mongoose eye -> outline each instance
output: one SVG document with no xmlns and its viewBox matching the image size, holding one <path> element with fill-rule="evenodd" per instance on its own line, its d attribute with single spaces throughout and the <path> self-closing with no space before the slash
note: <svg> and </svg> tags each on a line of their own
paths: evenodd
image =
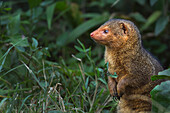
<svg viewBox="0 0 170 113">
<path fill-rule="evenodd" d="M 110 32 L 108 30 L 104 30 L 104 33 L 108 34 L 106 33 Z"/>
</svg>

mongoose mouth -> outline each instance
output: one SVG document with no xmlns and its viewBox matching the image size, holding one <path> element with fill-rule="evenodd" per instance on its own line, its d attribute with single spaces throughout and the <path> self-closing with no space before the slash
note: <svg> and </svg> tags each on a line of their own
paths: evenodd
<svg viewBox="0 0 170 113">
<path fill-rule="evenodd" d="M 99 37 L 90 37 L 95 41 L 105 41 Z"/>
<path fill-rule="evenodd" d="M 97 37 L 91 37 L 95 42 L 100 43 L 105 41 L 106 40 L 99 38 L 101 37 L 97 38 L 99 37 L 95 38 Z"/>
<path fill-rule="evenodd" d="M 93 31 L 90 35 L 91 38 L 96 41 L 103 41 L 105 40 L 100 37 L 95 35 L 94 35 Z"/>
</svg>

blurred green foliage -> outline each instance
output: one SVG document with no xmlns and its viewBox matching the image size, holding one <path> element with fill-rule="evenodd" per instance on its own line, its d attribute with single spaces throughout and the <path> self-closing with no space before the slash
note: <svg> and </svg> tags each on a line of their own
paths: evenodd
<svg viewBox="0 0 170 113">
<path fill-rule="evenodd" d="M 165 81 L 167 82 L 160 83 L 162 84 L 157 86 L 152 90 L 151 95 L 152 93 L 153 104 L 152 106 L 153 112 L 160 113 L 168 113 L 170 110 L 170 100 L 169 96 L 170 92 L 169 85 L 170 85 L 170 81 Z"/>
<path fill-rule="evenodd" d="M 168 51 L 170 50 L 170 27 L 169 18 L 170 12 L 169 8 L 170 0 L 89 0 L 37 0 L 2 0 L 0 3 L 0 78 L 0 98 L 1 96 L 0 109 L 1 112 L 55 112 L 63 111 L 62 112 L 70 111 L 75 112 L 95 112 L 99 111 L 106 112 L 113 112 L 116 108 L 116 102 L 109 97 L 108 87 L 106 83 L 107 79 L 105 76 L 104 60 L 103 59 L 104 47 L 95 44 L 90 38 L 89 34 L 110 18 L 123 18 L 133 21 L 138 27 L 141 32 L 144 47 L 149 50 L 152 54 L 158 58 L 165 68 L 168 68 L 170 63 L 170 55 Z M 81 41 L 77 41 L 78 38 Z"/>
<path fill-rule="evenodd" d="M 167 81 L 162 82 L 161 84 L 156 86 L 150 93 L 152 98 L 152 112 L 157 113 L 168 113 L 170 110 L 170 86 L 169 88 L 170 82 L 170 69 L 167 69 L 163 71 L 158 73 L 158 75 L 155 75 L 150 78 L 153 80 L 163 79 Z"/>
</svg>

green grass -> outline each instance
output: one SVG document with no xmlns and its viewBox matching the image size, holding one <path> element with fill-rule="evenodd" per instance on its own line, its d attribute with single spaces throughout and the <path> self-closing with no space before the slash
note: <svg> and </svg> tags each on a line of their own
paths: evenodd
<svg viewBox="0 0 170 113">
<path fill-rule="evenodd" d="M 109 93 L 105 77 L 105 67 L 98 68 L 91 57 L 91 48 L 86 49 L 84 45 L 79 41 L 78 41 L 81 47 L 77 46 L 74 47 L 87 57 L 83 58 L 86 59 L 88 63 L 88 67 L 92 69 L 86 69 L 85 69 L 85 65 L 83 60 L 79 58 L 72 54 L 75 63 L 75 67 L 70 67 L 66 65 L 66 64 L 63 58 L 60 63 L 50 62 L 42 58 L 37 58 L 35 53 L 40 52 L 37 45 L 35 50 L 31 50 L 32 46 L 27 46 L 27 52 L 21 52 L 17 53 L 23 58 L 18 60 L 18 66 L 14 67 L 15 68 L 10 69 L 6 72 L 2 68 L 1 82 L 1 86 L 0 95 L 1 99 L 0 108 L 0 112 L 45 112 L 53 113 L 62 112 L 91 112 L 91 113 L 100 111 L 107 112 L 113 112 L 116 108 L 117 102 L 113 100 Z M 17 42 L 13 47 L 12 51 L 10 47 L 1 59 L 4 63 L 6 59 L 12 52 L 17 51 Z M 27 55 L 32 57 L 27 60 Z M 20 75 L 16 74 L 18 73 L 23 73 Z M 34 45 L 33 43 L 29 45 Z M 85 70 L 89 70 L 90 71 L 85 71 Z M 28 53 L 32 53 L 31 55 Z M 2 67 L 5 65 L 1 65 Z M 10 77 L 10 79 L 6 78 Z"/>
</svg>

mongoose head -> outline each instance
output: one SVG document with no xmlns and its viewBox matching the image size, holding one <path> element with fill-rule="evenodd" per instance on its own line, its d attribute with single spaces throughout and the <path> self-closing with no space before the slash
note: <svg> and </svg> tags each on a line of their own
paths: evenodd
<svg viewBox="0 0 170 113">
<path fill-rule="evenodd" d="M 91 33 L 90 35 L 92 39 L 98 43 L 109 47 L 116 48 L 121 48 L 128 44 L 126 43 L 133 44 L 133 42 L 141 43 L 141 36 L 140 36 L 138 28 L 130 21 L 122 19 L 111 19 L 105 23 L 96 30 Z"/>
</svg>

